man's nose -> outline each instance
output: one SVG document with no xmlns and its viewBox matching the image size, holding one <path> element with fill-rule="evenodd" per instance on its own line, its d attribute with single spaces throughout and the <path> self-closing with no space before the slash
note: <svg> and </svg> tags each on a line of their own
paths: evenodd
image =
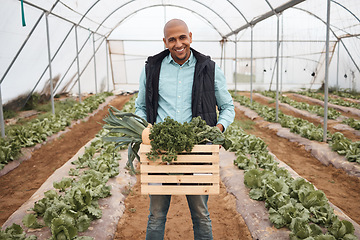
<svg viewBox="0 0 360 240">
<path fill-rule="evenodd" d="M 182 45 L 181 41 L 180 40 L 176 40 L 176 45 L 174 46 L 179 47 L 183 46 Z"/>
</svg>

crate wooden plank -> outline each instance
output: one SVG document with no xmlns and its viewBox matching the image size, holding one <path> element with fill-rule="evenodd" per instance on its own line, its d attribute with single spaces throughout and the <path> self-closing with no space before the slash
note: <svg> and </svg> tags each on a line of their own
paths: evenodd
<svg viewBox="0 0 360 240">
<path fill-rule="evenodd" d="M 178 155 L 176 161 L 173 162 L 177 163 L 186 163 L 184 162 L 192 163 L 196 162 L 201 163 L 215 163 L 219 161 L 219 158 L 218 153 L 213 153 L 215 154 L 205 155 L 196 155 L 192 154 L 186 155 Z M 145 152 L 144 154 L 143 152 L 141 155 L 140 153 L 141 161 L 142 162 L 157 163 L 161 162 L 160 159 L 156 161 L 149 160 L 146 156 Z"/>
<path fill-rule="evenodd" d="M 153 183 L 219 183 L 219 174 L 200 175 L 196 175 L 196 177 L 193 175 L 153 175 L 141 174 L 141 182 L 142 184 Z"/>
<path fill-rule="evenodd" d="M 187 186 L 181 185 L 172 186 L 167 186 L 161 185 L 163 186 L 155 185 L 143 185 L 141 186 L 141 190 L 142 194 L 163 195 L 208 195 L 219 194 L 220 190 L 219 191 L 219 186 L 220 185 L 216 184 L 212 186 L 200 186 L 202 185 L 196 186 Z"/>
<path fill-rule="evenodd" d="M 141 173 L 219 173 L 219 169 L 218 165 L 146 165 L 142 164 L 141 163 L 140 168 Z"/>
</svg>

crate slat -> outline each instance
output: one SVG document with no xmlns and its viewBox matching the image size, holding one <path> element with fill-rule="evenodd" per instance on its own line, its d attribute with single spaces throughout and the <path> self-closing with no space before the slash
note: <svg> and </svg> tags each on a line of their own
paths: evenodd
<svg viewBox="0 0 360 240">
<path fill-rule="evenodd" d="M 219 194 L 219 186 L 217 183 L 216 185 L 210 186 L 185 186 L 181 185 L 173 186 L 145 185 L 141 185 L 142 189 L 141 190 L 142 194 L 164 195 L 210 195 Z"/>
<path fill-rule="evenodd" d="M 214 183 L 219 183 L 219 174 L 198 175 L 197 174 L 195 178 L 193 175 L 153 175 L 141 174 L 141 183 L 211 183 L 216 184 Z"/>
<path fill-rule="evenodd" d="M 141 164 L 140 169 L 141 173 L 191 173 L 218 173 L 220 168 L 216 165 L 149 165 Z"/>
</svg>

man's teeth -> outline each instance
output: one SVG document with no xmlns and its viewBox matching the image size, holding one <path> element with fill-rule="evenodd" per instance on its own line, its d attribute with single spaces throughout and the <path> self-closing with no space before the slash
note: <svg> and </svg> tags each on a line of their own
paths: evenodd
<svg viewBox="0 0 360 240">
<path fill-rule="evenodd" d="M 184 48 L 177 50 L 176 51 L 180 52 L 184 50 Z"/>
</svg>

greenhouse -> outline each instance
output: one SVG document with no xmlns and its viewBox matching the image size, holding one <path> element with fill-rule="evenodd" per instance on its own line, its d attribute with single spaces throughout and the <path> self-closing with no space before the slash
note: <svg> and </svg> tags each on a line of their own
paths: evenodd
<svg viewBox="0 0 360 240">
<path fill-rule="evenodd" d="M 198 235 L 189 196 L 209 196 L 208 207 L 213 229 L 206 232 L 217 239 L 360 239 L 360 38 L 360 6 L 356 0 L 259 0 L 249 1 L 227 0 L 116 0 L 2 0 L 0 28 L 0 176 L 1 221 L 0 239 L 150 239 L 151 196 L 172 195 L 163 239 L 198 239 Z M 174 39 L 166 38 L 170 29 L 187 26 L 180 40 L 191 53 L 183 59 L 177 58 L 184 50 L 170 48 Z M 159 53 L 167 52 L 168 57 L 178 68 L 163 68 L 165 59 L 157 70 L 151 70 Z M 198 73 L 203 60 L 207 63 L 205 70 L 215 74 Z M 144 140 L 145 131 L 149 136 L 149 143 Z M 191 72 L 190 85 L 185 76 Z M 186 92 L 181 84 L 189 84 Z M 196 83 L 205 76 L 204 82 Z"/>
</svg>

